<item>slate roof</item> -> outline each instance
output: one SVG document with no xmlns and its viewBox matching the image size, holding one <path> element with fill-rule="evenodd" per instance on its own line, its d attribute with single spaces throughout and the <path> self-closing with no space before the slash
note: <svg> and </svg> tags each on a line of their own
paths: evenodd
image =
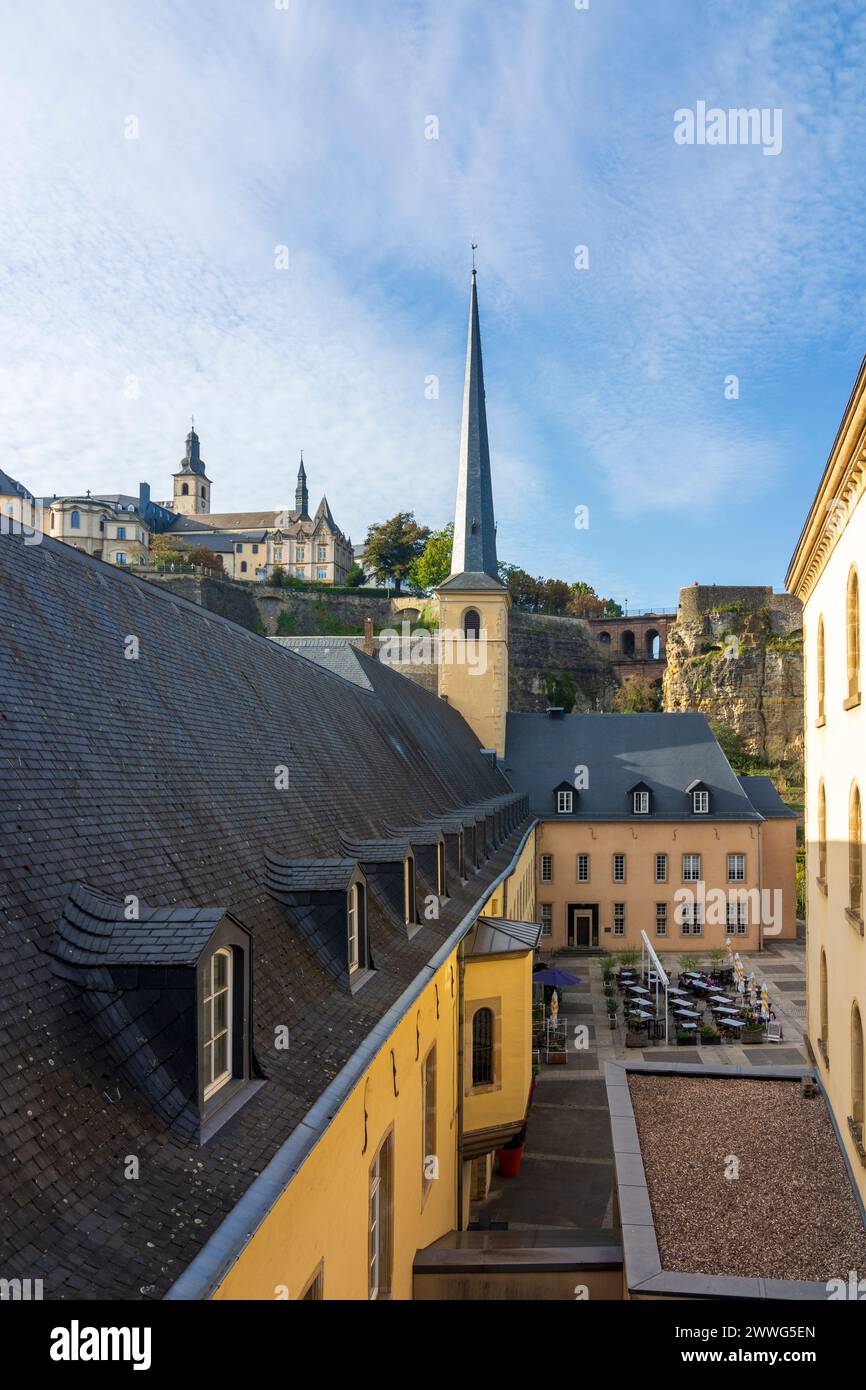
<svg viewBox="0 0 866 1390">
<path fill-rule="evenodd" d="M 508 714 L 505 756 L 500 765 L 514 787 L 528 795 L 532 813 L 550 819 L 570 819 L 555 814 L 553 790 L 564 781 L 574 786 L 576 766 L 587 767 L 588 787 L 575 791 L 573 819 L 581 821 L 632 819 L 627 793 L 641 780 L 651 789 L 653 811 L 641 820 L 681 820 L 692 816 L 685 788 L 699 779 L 710 791 L 710 813 L 700 819 L 760 821 L 762 817 L 731 768 L 704 715 L 697 713 L 647 713 L 639 714 L 575 714 L 553 719 L 536 714 Z"/>
<path fill-rule="evenodd" d="M 320 666 L 364 689 L 373 689 L 365 668 L 365 661 L 358 649 L 363 643 L 364 638 L 353 639 L 272 637 L 271 641 Z"/>
<path fill-rule="evenodd" d="M 467 936 L 465 942 L 465 954 L 470 957 L 478 957 L 496 954 L 525 952 L 533 949 L 539 944 L 542 928 L 541 923 L 529 923 L 511 919 L 488 917 L 479 917 Z"/>
<path fill-rule="evenodd" d="M 765 819 L 797 819 L 797 813 L 783 801 L 771 778 L 767 776 L 740 776 L 739 780 L 746 794 L 754 807 Z"/>
<path fill-rule="evenodd" d="M 33 496 L 25 486 L 11 477 L 4 470 L 0 469 L 0 495 L 7 495 L 16 494 L 21 496 L 28 500 L 35 500 Z"/>
<path fill-rule="evenodd" d="M 520 840 L 520 827 L 465 885 L 455 884 L 437 922 L 424 920 L 411 937 L 385 913 L 369 923 L 375 974 L 354 997 L 329 974 L 289 907 L 266 889 L 266 849 L 292 861 L 342 859 L 341 830 L 358 840 L 382 838 L 389 826 L 456 816 L 461 805 L 503 796 L 509 786 L 480 753 L 478 740 L 455 710 L 389 668 L 359 654 L 372 689 L 364 690 L 207 610 L 46 537 L 38 547 L 0 536 L 0 1091 L 0 1269 L 5 1277 L 43 1278 L 46 1298 L 162 1297 L 332 1082 L 370 1046 L 369 1036 L 509 864 Z M 191 1055 L 182 1043 L 195 1020 L 188 991 L 148 992 L 134 1080 L 120 1056 L 138 1022 L 109 997 L 69 982 L 53 950 L 77 885 L 120 902 L 132 893 L 150 908 L 225 911 L 252 935 L 253 1048 L 265 1084 L 203 1147 L 183 1127 L 182 1101 L 189 1095 Z M 288 1026 L 292 1042 L 285 1052 L 274 1047 L 274 1021 Z M 140 1179 L 124 1180 L 123 1156 L 139 1158 Z M 288 790 L 278 790 L 275 768 L 290 768 Z M 129 634 L 138 637 L 138 660 L 125 659 Z"/>
</svg>

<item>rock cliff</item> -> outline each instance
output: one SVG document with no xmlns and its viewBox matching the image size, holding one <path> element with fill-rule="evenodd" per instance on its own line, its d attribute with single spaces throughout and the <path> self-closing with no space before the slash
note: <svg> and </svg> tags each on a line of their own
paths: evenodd
<svg viewBox="0 0 866 1390">
<path fill-rule="evenodd" d="M 667 642 L 667 664 L 663 689 L 665 711 L 695 710 L 704 713 L 714 723 L 731 731 L 743 755 L 767 765 L 790 765 L 793 771 L 803 765 L 803 685 L 802 608 L 797 598 L 773 593 L 770 587 L 732 588 L 696 586 L 681 590 L 677 621 L 669 632 Z"/>
</svg>

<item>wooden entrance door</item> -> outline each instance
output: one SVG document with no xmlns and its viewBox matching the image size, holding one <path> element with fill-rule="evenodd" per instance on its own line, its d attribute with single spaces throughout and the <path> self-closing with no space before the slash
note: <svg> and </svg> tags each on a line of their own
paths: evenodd
<svg viewBox="0 0 866 1390">
<path fill-rule="evenodd" d="M 593 930 L 593 914 L 591 909 L 574 906 L 570 906 L 568 915 L 567 934 L 568 946 L 576 948 L 588 948 L 592 945 L 597 945 L 597 929 Z"/>
</svg>

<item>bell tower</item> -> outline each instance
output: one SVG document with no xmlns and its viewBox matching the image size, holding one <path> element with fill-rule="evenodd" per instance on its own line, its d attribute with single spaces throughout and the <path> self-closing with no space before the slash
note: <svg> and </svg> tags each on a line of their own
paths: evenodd
<svg viewBox="0 0 866 1390">
<path fill-rule="evenodd" d="M 206 475 L 205 466 L 200 457 L 200 440 L 194 429 L 194 420 L 186 439 L 185 455 L 173 477 L 173 510 L 178 513 L 191 516 L 201 515 L 210 513 L 211 495 L 211 482 Z"/>
<path fill-rule="evenodd" d="M 458 709 L 486 748 L 494 749 L 500 759 L 504 757 L 508 700 L 508 641 L 510 594 L 499 578 L 478 305 L 476 272 L 473 266 L 470 302 L 469 328 L 451 574 L 437 590 L 440 608 L 439 694 Z"/>
</svg>

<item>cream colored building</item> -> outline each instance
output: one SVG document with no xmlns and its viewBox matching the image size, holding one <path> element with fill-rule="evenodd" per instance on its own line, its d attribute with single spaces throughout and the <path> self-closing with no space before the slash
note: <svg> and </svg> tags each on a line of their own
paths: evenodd
<svg viewBox="0 0 866 1390">
<path fill-rule="evenodd" d="M 29 531 L 41 529 L 38 504 L 36 498 L 20 483 L 0 469 L 0 528 L 14 532 L 20 528 Z"/>
<path fill-rule="evenodd" d="M 866 472 L 866 364 L 864 360 L 788 572 L 786 586 L 804 603 L 806 785 L 808 1033 L 862 1195 L 866 1198 L 866 1148 L 864 1144 L 864 1012 L 866 1008 L 866 946 L 864 942 L 862 797 L 866 794 L 866 717 L 863 710 L 861 579 L 866 570 L 866 507 L 862 502 Z"/>
<path fill-rule="evenodd" d="M 199 437 L 192 428 L 186 439 L 185 456 L 173 477 L 173 501 L 164 504 L 176 514 L 165 533 L 189 545 L 199 544 L 222 554 L 224 571 L 232 578 L 244 581 L 267 581 L 277 568 L 296 579 L 329 585 L 341 585 L 355 560 L 352 544 L 335 522 L 326 497 L 311 516 L 306 474 L 302 457 L 295 491 L 295 507 L 223 513 L 211 512 L 211 483 L 201 458 Z"/>
<path fill-rule="evenodd" d="M 54 497 L 43 502 L 42 516 L 45 533 L 105 562 L 122 566 L 144 566 L 148 564 L 150 529 L 140 512 L 138 499 L 126 496 L 96 497 L 88 493 L 81 497 Z"/>
</svg>

